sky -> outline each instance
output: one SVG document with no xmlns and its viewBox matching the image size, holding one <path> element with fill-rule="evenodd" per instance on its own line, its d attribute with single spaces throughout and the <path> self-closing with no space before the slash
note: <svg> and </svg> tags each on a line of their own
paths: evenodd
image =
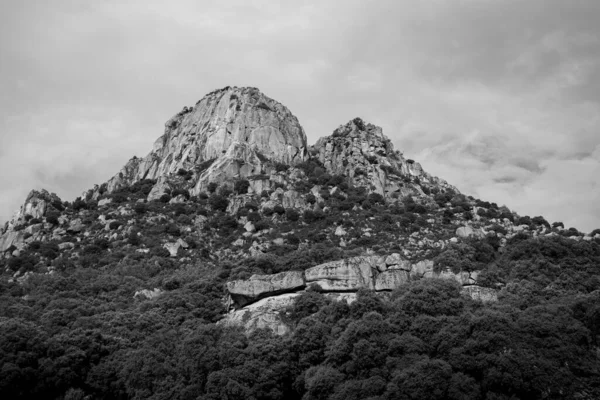
<svg viewBox="0 0 600 400">
<path fill-rule="evenodd" d="M 549 222 L 560 221 L 585 233 L 600 227 L 600 21 L 600 0 L 422 0 L 257 1 L 53 0 L 2 0 L 0 4 L 0 221 L 6 221 L 18 208 L 30 190 L 44 188 L 70 202 L 87 189 L 110 178 L 133 156 L 145 156 L 164 129 L 164 123 L 185 106 L 191 106 L 211 90 L 228 86 L 252 86 L 287 106 L 303 125 L 310 145 L 356 116 L 379 126 L 405 156 L 421 163 L 424 169 L 456 186 L 462 193 L 510 207 L 521 215 L 544 216 Z"/>
</svg>

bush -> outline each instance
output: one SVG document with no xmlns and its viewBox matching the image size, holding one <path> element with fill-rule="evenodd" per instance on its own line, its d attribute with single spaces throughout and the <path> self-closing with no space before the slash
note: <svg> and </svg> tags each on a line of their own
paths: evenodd
<svg viewBox="0 0 600 400">
<path fill-rule="evenodd" d="M 134 211 L 138 214 L 141 215 L 147 212 L 148 211 L 148 207 L 146 203 L 136 203 L 134 207 Z"/>
<path fill-rule="evenodd" d="M 286 216 L 288 220 L 294 222 L 299 220 L 299 216 L 300 216 L 298 211 L 294 209 L 287 209 L 286 212 Z"/>
<path fill-rule="evenodd" d="M 218 184 L 214 182 L 210 182 L 207 187 L 207 191 L 210 193 L 215 193 L 216 189 L 218 188 Z"/>
<path fill-rule="evenodd" d="M 58 212 L 54 211 L 51 211 L 46 214 L 46 222 L 54 225 L 58 225 L 59 224 L 59 220 L 58 219 L 60 215 Z"/>
<path fill-rule="evenodd" d="M 305 210 L 303 214 L 303 218 L 306 223 L 310 223 L 324 219 L 325 216 L 323 212 L 318 210 L 316 211 L 309 210 Z"/>
<path fill-rule="evenodd" d="M 179 188 L 174 190 L 173 190 L 171 194 L 172 197 L 176 197 L 180 195 L 182 195 L 184 198 L 189 199 L 190 197 L 189 191 L 184 189 Z"/>
<path fill-rule="evenodd" d="M 225 212 L 229 204 L 229 201 L 224 197 L 220 195 L 216 194 L 213 193 L 210 197 L 209 199 L 209 203 L 213 210 Z"/>
<path fill-rule="evenodd" d="M 249 181 L 245 179 L 241 179 L 234 182 L 234 192 L 238 194 L 246 194 L 248 191 L 249 185 Z"/>
<path fill-rule="evenodd" d="M 167 203 L 171 200 L 171 196 L 168 194 L 163 194 L 159 199 L 159 201 L 163 203 Z"/>
<path fill-rule="evenodd" d="M 254 225 L 257 232 L 262 231 L 260 230 L 265 230 L 270 228 L 270 226 L 268 222 L 264 220 L 259 220 L 261 221 L 257 221 Z"/>
</svg>

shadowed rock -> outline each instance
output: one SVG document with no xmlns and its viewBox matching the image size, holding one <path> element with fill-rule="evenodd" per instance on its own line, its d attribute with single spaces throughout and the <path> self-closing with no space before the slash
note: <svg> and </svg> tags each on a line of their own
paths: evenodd
<svg viewBox="0 0 600 400">
<path fill-rule="evenodd" d="M 265 297 L 298 290 L 305 287 L 304 275 L 302 271 L 289 271 L 271 275 L 254 275 L 247 280 L 239 280 L 227 282 L 227 288 L 235 305 L 240 307 L 258 300 Z"/>
</svg>

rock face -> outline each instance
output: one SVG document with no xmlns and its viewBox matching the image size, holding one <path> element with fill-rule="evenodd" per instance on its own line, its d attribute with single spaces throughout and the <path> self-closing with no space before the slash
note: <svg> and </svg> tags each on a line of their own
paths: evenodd
<svg viewBox="0 0 600 400">
<path fill-rule="evenodd" d="M 271 329 L 275 334 L 282 335 L 290 331 L 290 327 L 285 323 L 281 317 L 281 313 L 288 307 L 292 306 L 296 297 L 300 295 L 299 293 L 288 293 L 262 299 L 239 310 L 234 311 L 226 315 L 224 319 L 218 322 L 226 326 L 243 326 L 246 332 L 251 332 L 257 329 L 266 328 Z"/>
<path fill-rule="evenodd" d="M 409 281 L 409 272 L 399 269 L 391 269 L 386 271 L 379 273 L 376 278 L 375 285 L 375 290 L 379 291 L 386 290 L 392 290 Z"/>
<path fill-rule="evenodd" d="M 348 259 L 330 262 L 312 268 L 306 269 L 305 274 L 306 284 L 310 286 L 312 284 L 318 285 L 323 291 L 334 292 L 355 291 L 362 288 L 371 289 L 375 288 L 372 271 L 376 264 L 376 258 L 372 257 L 356 257 Z"/>
<path fill-rule="evenodd" d="M 192 194 L 196 194 L 205 188 L 208 183 L 226 178 L 245 177 L 262 173 L 265 161 L 270 160 L 291 165 L 304 161 L 307 156 L 306 136 L 296 117 L 283 105 L 265 95 L 255 88 L 227 87 L 208 94 L 193 107 L 187 107 L 166 122 L 164 134 L 154 143 L 153 150 L 144 158 L 132 158 L 120 172 L 107 182 L 106 191 L 112 192 L 124 186 L 128 186 L 143 179 L 154 179 L 176 175 L 180 169 L 186 171 L 192 175 L 191 181 L 193 185 Z M 215 161 L 207 168 L 211 161 Z M 156 190 L 157 194 L 163 190 Z"/>
<path fill-rule="evenodd" d="M 305 281 L 303 271 L 289 271 L 271 275 L 253 275 L 247 280 L 239 280 L 227 282 L 227 288 L 235 305 L 242 306 L 267 296 L 271 296 L 300 289 L 305 287 Z"/>
<path fill-rule="evenodd" d="M 368 186 L 372 184 L 375 188 L 374 191 L 382 195 L 389 196 L 395 193 L 402 196 L 423 194 L 418 184 L 410 184 L 416 178 L 425 183 L 434 183 L 440 186 L 455 189 L 442 180 L 434 177 L 424 172 L 420 165 L 412 160 L 405 159 L 399 151 L 395 151 L 391 142 L 383 133 L 381 128 L 374 125 L 363 122 L 359 117 L 334 130 L 331 136 L 320 138 L 310 151 L 322 162 L 329 173 L 347 175 L 354 185 Z"/>
<path fill-rule="evenodd" d="M 432 278 L 452 280 L 463 286 L 462 292 L 474 299 L 484 302 L 497 301 L 497 291 L 493 289 L 477 286 L 478 273 L 462 271 L 455 273 L 446 268 L 438 272 L 434 270 L 434 261 L 424 260 L 412 264 L 396 252 L 387 256 L 363 256 L 329 262 L 301 271 L 290 271 L 272 275 L 255 275 L 247 280 L 229 281 L 227 287 L 235 310 L 226 315 L 225 323 L 231 325 L 244 325 L 247 331 L 265 327 L 271 328 L 275 333 L 284 334 L 290 330 L 281 318 L 281 312 L 293 303 L 293 298 L 306 288 L 315 285 L 328 297 L 334 300 L 352 302 L 356 299 L 356 292 L 361 289 L 375 290 L 379 292 L 396 290 L 411 279 Z"/>
</svg>

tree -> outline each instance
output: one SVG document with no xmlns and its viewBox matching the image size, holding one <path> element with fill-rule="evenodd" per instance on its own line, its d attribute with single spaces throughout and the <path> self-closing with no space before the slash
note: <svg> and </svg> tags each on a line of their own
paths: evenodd
<svg viewBox="0 0 600 400">
<path fill-rule="evenodd" d="M 224 197 L 218 194 L 213 193 L 209 198 L 209 203 L 213 210 L 217 211 L 221 211 L 225 212 L 226 211 L 229 204 L 229 201 Z"/>
</svg>

